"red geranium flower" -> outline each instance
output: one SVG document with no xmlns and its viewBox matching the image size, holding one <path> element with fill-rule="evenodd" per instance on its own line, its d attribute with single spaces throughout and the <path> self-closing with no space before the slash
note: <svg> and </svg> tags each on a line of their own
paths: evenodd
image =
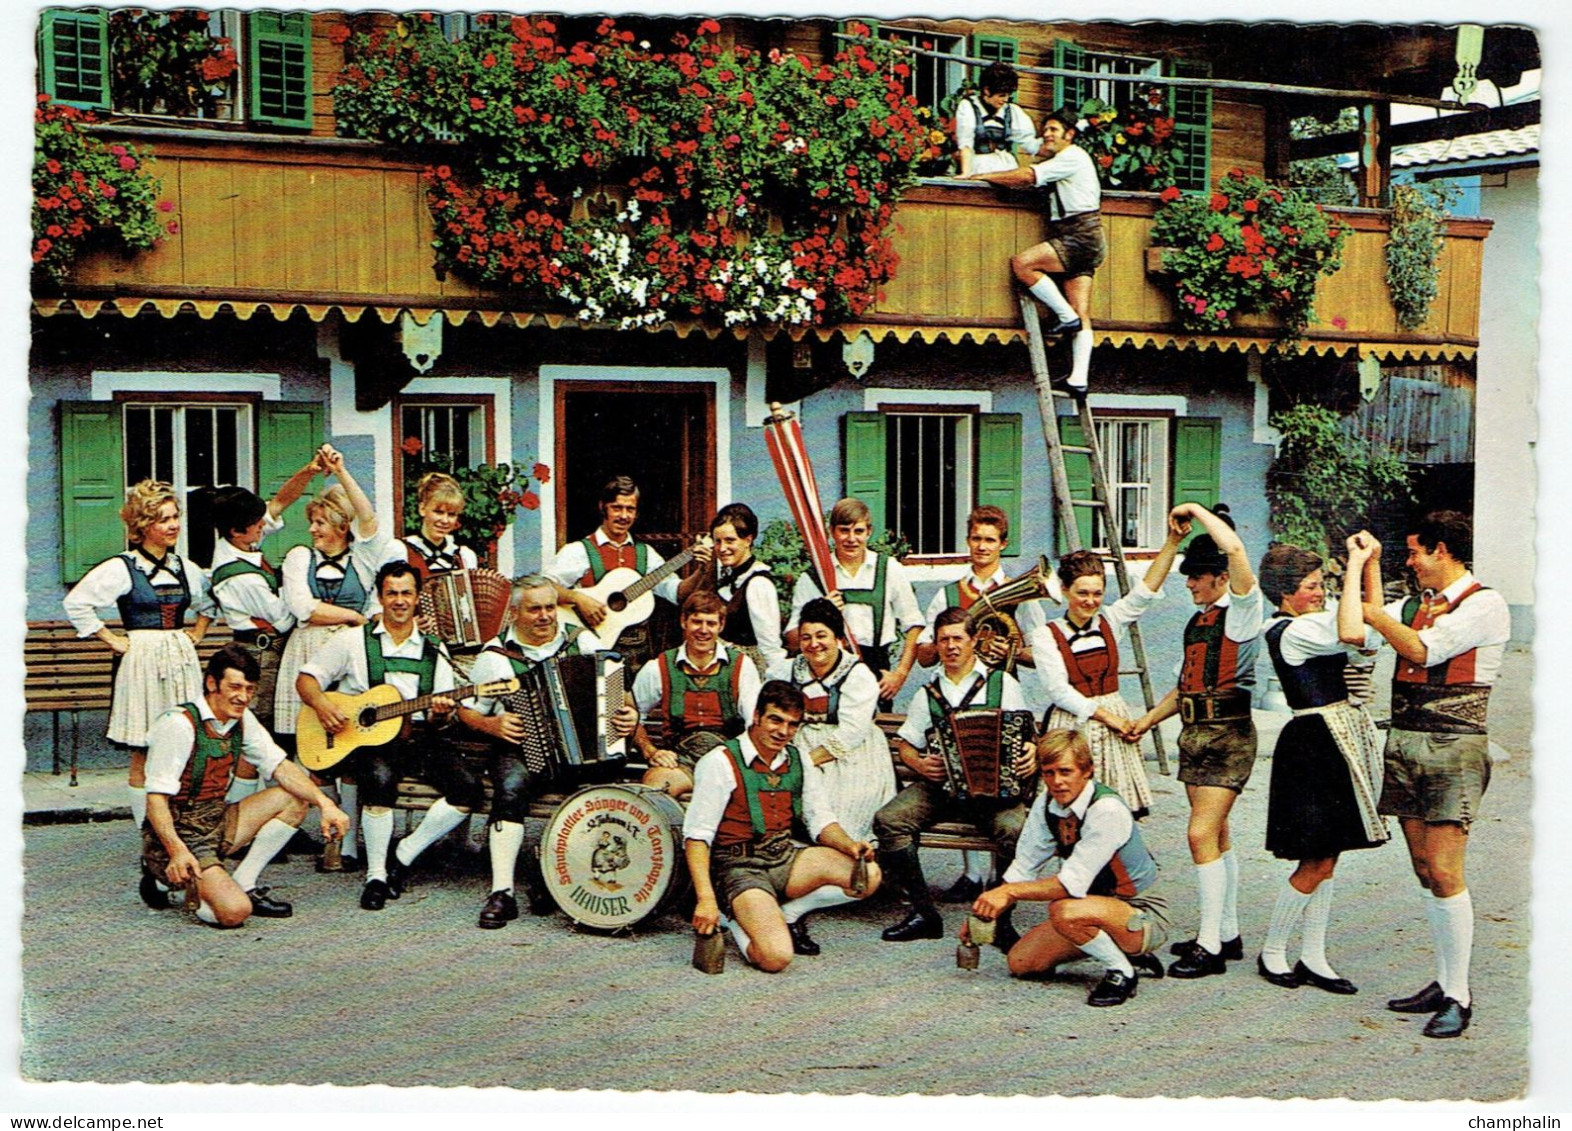
<svg viewBox="0 0 1572 1131">
<path fill-rule="evenodd" d="M 528 510 L 535 510 L 539 508 L 540 504 L 539 496 L 533 490 L 527 490 L 522 493 L 519 501 L 519 505 Z"/>
<path fill-rule="evenodd" d="M 543 463 L 538 462 L 533 465 L 531 473 L 534 479 L 543 485 L 550 482 L 551 472 L 549 466 Z"/>
<path fill-rule="evenodd" d="M 400 445 L 403 452 L 409 456 L 417 456 L 423 449 L 423 443 L 417 436 L 406 436 Z"/>
</svg>

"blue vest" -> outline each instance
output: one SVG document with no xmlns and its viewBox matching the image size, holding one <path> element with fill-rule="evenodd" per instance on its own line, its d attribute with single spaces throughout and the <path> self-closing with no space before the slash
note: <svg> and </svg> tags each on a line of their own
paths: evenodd
<svg viewBox="0 0 1572 1131">
<path fill-rule="evenodd" d="M 314 598 L 337 607 L 346 608 L 359 612 L 365 612 L 370 603 L 369 595 L 358 573 L 348 558 L 348 551 L 338 562 L 345 573 L 341 579 L 327 579 L 319 577 L 318 570 L 327 561 L 315 548 L 311 548 L 307 577 L 308 588 Z"/>
<path fill-rule="evenodd" d="M 1156 882 L 1158 871 L 1156 861 L 1144 844 L 1139 825 L 1133 825 L 1130 836 L 1093 880 L 1087 894 L 1128 899 Z M 1062 859 L 1070 858 L 1079 840 L 1080 821 L 1071 813 L 1056 815 L 1050 810 L 1051 801 L 1045 803 L 1044 813 L 1049 830 L 1055 839 L 1055 854 Z M 1091 821 L 1098 806 L 1113 803 L 1125 806 L 1117 792 L 1101 782 L 1093 781 L 1094 794 L 1086 812 L 1086 820 Z"/>
<path fill-rule="evenodd" d="M 116 600 L 123 626 L 128 630 L 158 629 L 169 630 L 180 628 L 191 602 L 189 589 L 180 558 L 170 550 L 154 572 L 167 575 L 171 580 L 155 585 L 150 576 L 137 567 L 130 555 L 121 555 L 130 573 L 131 590 Z"/>
</svg>

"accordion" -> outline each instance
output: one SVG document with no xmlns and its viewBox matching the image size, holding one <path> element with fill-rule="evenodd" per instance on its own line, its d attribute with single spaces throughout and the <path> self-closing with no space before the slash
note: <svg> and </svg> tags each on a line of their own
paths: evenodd
<svg viewBox="0 0 1572 1131">
<path fill-rule="evenodd" d="M 525 736 L 522 742 L 522 760 L 531 774 L 553 779 L 604 779 L 620 772 L 627 759 L 627 737 L 613 739 L 610 730 L 611 719 L 623 705 L 626 666 L 618 653 L 603 652 L 598 654 L 557 656 L 543 661 L 519 676 L 520 690 L 500 699 L 507 711 L 524 719 Z"/>
<path fill-rule="evenodd" d="M 1013 769 L 1013 764 L 1023 744 L 1035 739 L 1035 723 L 1031 712 L 978 708 L 941 712 L 935 720 L 933 734 L 937 750 L 944 764 L 946 790 L 959 800 L 976 798 L 1023 799 L 1031 793 L 1030 783 L 1020 783 Z"/>
<path fill-rule="evenodd" d="M 502 573 L 487 569 L 453 571 L 428 577 L 422 585 L 419 600 L 419 613 L 429 621 L 437 639 L 451 646 L 477 648 L 502 632 L 510 601 L 511 583 Z"/>
</svg>

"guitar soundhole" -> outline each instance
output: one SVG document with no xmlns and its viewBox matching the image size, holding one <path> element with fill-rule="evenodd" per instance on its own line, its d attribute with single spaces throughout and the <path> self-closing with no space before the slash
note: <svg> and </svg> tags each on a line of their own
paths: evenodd
<svg viewBox="0 0 1572 1131">
<path fill-rule="evenodd" d="M 375 707 L 367 707 L 361 711 L 357 717 L 357 722 L 360 727 L 365 729 L 369 729 L 377 723 Z"/>
<path fill-rule="evenodd" d="M 621 613 L 627 608 L 628 600 L 624 592 L 618 591 L 609 595 L 606 603 L 609 609 L 614 612 Z"/>
</svg>

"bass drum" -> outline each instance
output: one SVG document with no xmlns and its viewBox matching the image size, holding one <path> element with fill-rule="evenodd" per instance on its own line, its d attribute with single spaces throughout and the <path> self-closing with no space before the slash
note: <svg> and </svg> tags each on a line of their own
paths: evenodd
<svg viewBox="0 0 1572 1131">
<path fill-rule="evenodd" d="M 577 925 L 617 933 L 664 912 L 689 888 L 682 833 L 684 808 L 665 791 L 628 783 L 587 786 L 567 798 L 547 822 L 541 839 L 541 865 L 547 887 L 556 903 Z"/>
</svg>

